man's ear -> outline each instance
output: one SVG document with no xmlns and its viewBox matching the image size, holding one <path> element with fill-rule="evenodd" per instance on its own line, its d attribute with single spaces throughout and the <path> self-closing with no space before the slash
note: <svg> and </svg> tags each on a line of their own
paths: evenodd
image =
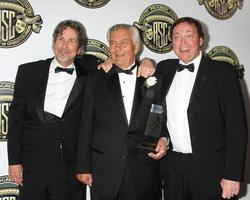
<svg viewBox="0 0 250 200">
<path fill-rule="evenodd" d="M 137 43 L 136 41 L 135 46 L 135 55 L 139 55 L 138 54 L 140 51 L 141 47 L 138 41 Z"/>
<path fill-rule="evenodd" d="M 200 37 L 200 47 L 202 47 L 204 43 L 204 41 L 202 37 Z"/>
<path fill-rule="evenodd" d="M 77 55 L 83 55 L 84 54 L 84 50 L 83 49 L 79 47 L 78 52 L 77 50 Z"/>
</svg>

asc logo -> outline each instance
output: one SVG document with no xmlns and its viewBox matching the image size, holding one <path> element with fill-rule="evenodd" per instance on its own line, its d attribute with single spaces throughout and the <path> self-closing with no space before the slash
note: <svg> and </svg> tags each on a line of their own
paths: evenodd
<svg viewBox="0 0 250 200">
<path fill-rule="evenodd" d="M 234 15 L 237 9 L 237 8 L 241 9 L 243 5 L 243 1 L 245 0 L 198 0 L 199 4 L 202 5 L 204 4 L 208 12 L 214 17 L 218 19 L 223 20 L 227 19 Z"/>
<path fill-rule="evenodd" d="M 8 48 L 15 47 L 21 44 L 28 39 L 32 32 L 39 33 L 41 28 L 41 24 L 43 23 L 41 18 L 40 15 L 35 15 L 31 6 L 27 0 L 4 0 L 0 2 L 0 47 L 3 48 Z"/>
<path fill-rule="evenodd" d="M 102 42 L 97 40 L 91 39 L 90 38 L 87 42 L 86 50 L 86 54 L 88 54 L 96 56 L 98 58 L 98 62 L 101 63 L 107 59 L 110 55 L 109 53 L 109 49 L 107 45 L 106 45 Z"/>
<path fill-rule="evenodd" d="M 209 51 L 207 55 L 212 59 L 220 61 L 225 61 L 233 65 L 235 68 L 238 74 L 238 76 L 241 80 L 243 78 L 244 74 L 244 66 L 242 65 L 240 65 L 239 61 L 236 55 L 230 48 L 223 46 L 217 46 L 215 47 Z"/>
<path fill-rule="evenodd" d="M 0 176 L 0 200 L 18 200 L 19 198 L 19 193 L 18 186 L 11 181 L 9 176 Z"/>
<path fill-rule="evenodd" d="M 91 8 L 98 8 L 103 6 L 107 4 L 110 0 L 75 0 L 75 2 L 77 2 L 79 4 L 84 7 Z"/>
<path fill-rule="evenodd" d="M 13 98 L 14 84 L 15 83 L 9 82 L 0 82 L 0 141 L 3 141 L 7 140 L 8 124 L 8 113 L 10 104 Z"/>
<path fill-rule="evenodd" d="M 161 4 L 153 4 L 145 9 L 141 15 L 140 20 L 139 18 L 139 23 L 135 22 L 132 24 L 140 30 L 143 42 L 147 48 L 156 53 L 167 53 L 171 51 L 172 49 L 170 34 L 170 30 L 171 26 L 178 18 L 176 14 L 172 9 L 165 5 Z"/>
</svg>

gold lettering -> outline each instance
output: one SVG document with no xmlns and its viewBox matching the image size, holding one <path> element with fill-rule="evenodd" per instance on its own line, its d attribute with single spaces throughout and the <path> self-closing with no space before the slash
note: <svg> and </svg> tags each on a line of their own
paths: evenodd
<svg viewBox="0 0 250 200">
<path fill-rule="evenodd" d="M 9 40 L 13 39 L 14 37 L 15 39 L 15 26 L 13 22 L 13 20 L 15 17 L 15 12 L 11 11 L 9 11 L 9 30 L 10 28 L 9 33 Z"/>
<path fill-rule="evenodd" d="M 214 9 L 218 14 L 222 15 L 228 12 L 227 5 L 227 0 L 214 0 L 214 2 L 213 6 L 210 7 L 214 7 Z"/>
<path fill-rule="evenodd" d="M 4 197 L 0 197 L 0 200 L 14 200 L 18 199 L 14 196 L 8 196 Z"/>
<path fill-rule="evenodd" d="M 209 0 L 208 3 L 208 4 L 210 7 L 214 7 L 215 3 L 215 0 Z"/>
<path fill-rule="evenodd" d="M 236 3 L 235 0 L 228 0 L 227 3 L 227 7 L 229 10 L 233 8 L 235 3 Z"/>
<path fill-rule="evenodd" d="M 15 13 L 16 12 L 7 10 L 4 10 L 0 11 L 0 40 L 4 42 L 6 42 L 14 38 L 15 38 L 15 25 L 13 24 L 13 20 L 15 17 Z"/>
<path fill-rule="evenodd" d="M 1 103 L 0 106 L 0 133 L 3 135 L 7 135 L 8 129 L 8 114 L 7 116 L 9 109 L 10 103 Z"/>
<path fill-rule="evenodd" d="M 164 22 L 154 22 L 153 25 L 153 31 L 154 33 L 153 42 L 156 46 L 161 48 L 167 45 L 168 43 L 167 34 L 168 28 L 167 30 L 168 24 Z"/>
</svg>

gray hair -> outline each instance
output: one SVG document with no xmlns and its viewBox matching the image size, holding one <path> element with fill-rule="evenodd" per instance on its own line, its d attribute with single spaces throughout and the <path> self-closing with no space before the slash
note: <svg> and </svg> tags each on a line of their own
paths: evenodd
<svg viewBox="0 0 250 200">
<path fill-rule="evenodd" d="M 77 33 L 78 37 L 78 41 L 80 50 L 80 55 L 82 55 L 85 51 L 87 43 L 87 39 L 88 41 L 86 30 L 83 24 L 77 21 L 73 20 L 63 20 L 65 21 L 61 21 L 56 27 L 53 33 L 53 44 L 54 44 L 58 35 L 62 33 L 65 29 L 69 27 L 73 29 Z"/>
<path fill-rule="evenodd" d="M 112 32 L 122 29 L 129 30 L 131 33 L 132 40 L 134 44 L 137 43 L 139 44 L 139 50 L 140 48 L 139 52 L 141 50 L 142 44 L 140 37 L 140 36 L 139 32 L 137 28 L 131 25 L 127 24 L 117 24 L 115 25 L 110 28 L 109 29 L 106 36 L 109 43 L 110 41 L 110 36 Z"/>
</svg>

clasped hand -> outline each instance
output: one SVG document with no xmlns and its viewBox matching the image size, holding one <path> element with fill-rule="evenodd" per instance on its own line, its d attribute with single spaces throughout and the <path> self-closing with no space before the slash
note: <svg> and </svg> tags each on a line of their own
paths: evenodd
<svg viewBox="0 0 250 200">
<path fill-rule="evenodd" d="M 155 67 L 153 61 L 150 59 L 146 58 L 142 59 L 142 60 L 137 72 L 137 77 L 141 77 L 148 78 L 148 77 L 153 75 L 155 71 Z M 111 58 L 108 58 L 105 62 L 99 65 L 98 66 L 99 71 L 102 68 L 107 74 L 109 71 L 112 67 L 113 62 Z"/>
</svg>

